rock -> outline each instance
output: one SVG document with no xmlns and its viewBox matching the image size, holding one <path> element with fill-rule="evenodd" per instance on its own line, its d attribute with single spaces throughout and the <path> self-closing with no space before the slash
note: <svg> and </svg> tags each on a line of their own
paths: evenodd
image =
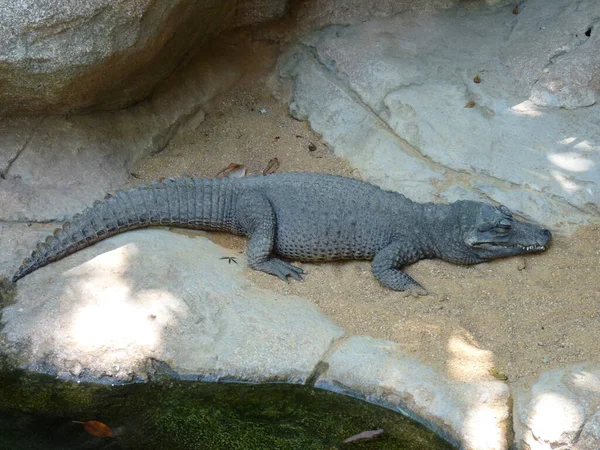
<svg viewBox="0 0 600 450">
<path fill-rule="evenodd" d="M 166 2 L 146 0 L 128 0 L 117 2 L 106 0 L 90 0 L 85 2 L 23 0 L 4 3 L 0 11 L 0 39 L 3 43 L 0 53 L 0 82 L 3 87 L 0 93 L 0 115 L 24 114 L 71 113 L 102 109 L 119 109 L 137 102 L 148 96 L 158 83 L 169 75 L 191 49 L 206 41 L 230 22 L 235 1 L 201 1 L 181 0 Z"/>
<path fill-rule="evenodd" d="M 211 99 L 230 88 L 244 73 L 248 64 L 256 65 L 252 50 L 238 42 L 235 48 L 227 40 L 215 44 L 205 53 L 200 53 L 186 67 L 170 77 L 151 98 L 130 108 L 114 112 L 98 112 L 85 115 L 14 118 L 0 122 L 0 221 L 44 222 L 66 220 L 97 199 L 102 199 L 106 193 L 122 187 L 128 181 L 131 168 L 143 157 L 163 150 L 177 131 L 183 126 L 198 127 L 205 117 L 204 110 Z M 215 56 L 207 57 L 213 51 Z"/>
<path fill-rule="evenodd" d="M 575 366 L 543 373 L 531 386 L 524 384 L 518 386 L 515 390 L 514 420 L 515 438 L 518 449 L 544 450 L 595 450 L 600 448 L 600 429 L 599 425 L 600 409 L 600 366 L 591 364 Z"/>
<path fill-rule="evenodd" d="M 597 412 L 588 420 L 583 428 L 577 444 L 580 448 L 585 449 L 595 449 L 600 448 L 600 412 Z"/>
<path fill-rule="evenodd" d="M 0 223 L 0 252 L 3 256 L 0 259 L 0 278 L 5 277 L 9 278 L 24 258 L 29 257 L 35 245 L 46 237 L 53 228 L 57 228 L 59 226 L 58 222 L 54 227 L 50 224 L 24 224 Z"/>
<path fill-rule="evenodd" d="M 314 29 L 333 24 L 354 24 L 363 22 L 370 19 L 388 17 L 403 13 L 410 12 L 415 14 L 424 13 L 429 13 L 453 7 L 459 2 L 455 0 L 423 0 L 416 2 L 409 0 L 382 0 L 372 1 L 350 0 L 310 0 L 293 4 L 292 11 L 296 21 L 301 23 L 305 29 Z M 486 0 L 486 2 L 494 2 L 498 0 Z"/>
<path fill-rule="evenodd" d="M 600 91 L 600 57 L 597 50 L 600 44 L 600 35 L 597 29 L 600 24 L 600 4 L 593 0 L 584 0 L 575 4 L 567 0 L 561 0 L 549 3 L 542 0 L 534 0 L 521 5 L 520 13 L 506 45 L 502 51 L 502 59 L 514 75 L 515 82 L 535 105 L 572 109 L 595 104 Z"/>
<path fill-rule="evenodd" d="M 288 8 L 289 2 L 288 0 L 242 0 L 237 2 L 234 23 L 235 26 L 255 25 L 263 22 L 275 20 L 281 18 L 286 12 Z"/>
<path fill-rule="evenodd" d="M 508 449 L 507 432 L 510 428 L 510 397 L 507 385 L 497 381 L 469 383 L 450 380 L 406 354 L 400 344 L 368 337 L 354 336 L 343 340 L 325 360 L 328 368 L 317 380 L 315 386 L 356 397 L 400 411 L 420 421 L 466 450 L 497 450 Z"/>
<path fill-rule="evenodd" d="M 279 62 L 282 78 L 294 80 L 289 111 L 298 118 L 306 120 L 322 135 L 335 153 L 348 159 L 367 180 L 402 193 L 417 201 L 453 201 L 457 199 L 471 199 L 503 203 L 519 214 L 559 231 L 568 232 L 581 224 L 600 220 L 600 104 L 567 112 L 540 108 L 528 99 L 531 86 L 522 90 L 522 85 L 535 72 L 517 47 L 511 60 L 510 53 L 521 41 L 511 42 L 521 14 L 514 15 L 511 8 L 464 9 L 457 7 L 434 15 L 405 14 L 346 27 L 331 26 L 308 34 Z M 522 34 L 537 43 L 538 37 L 523 28 Z M 515 69 L 525 79 L 521 84 L 515 83 Z M 475 108 L 463 108 L 470 99 L 476 102 Z M 480 75 L 481 83 L 473 83 L 474 75 Z"/>
<path fill-rule="evenodd" d="M 116 236 L 38 270 L 17 284 L 17 301 L 2 311 L 3 352 L 16 356 L 22 366 L 65 377 L 98 382 L 115 382 L 147 379 L 150 360 L 164 361 L 178 377 L 198 379 L 301 383 L 306 380 L 333 341 L 343 335 L 342 330 L 327 319 L 310 303 L 296 297 L 278 295 L 255 287 L 243 278 L 244 258 L 238 258 L 238 264 L 230 264 L 220 258 L 231 254 L 203 237 L 190 237 L 161 230 L 141 230 Z"/>
</svg>

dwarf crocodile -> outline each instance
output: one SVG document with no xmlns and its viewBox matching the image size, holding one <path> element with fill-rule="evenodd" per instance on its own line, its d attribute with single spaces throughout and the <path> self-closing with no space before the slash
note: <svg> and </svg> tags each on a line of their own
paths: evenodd
<svg viewBox="0 0 600 450">
<path fill-rule="evenodd" d="M 316 173 L 283 173 L 239 178 L 203 179 L 186 177 L 166 180 L 117 192 L 76 215 L 50 236 L 26 259 L 13 277 L 13 282 L 43 266 L 118 233 L 149 226 L 169 226 L 208 230 L 218 230 L 248 236 L 247 257 L 250 268 L 278 276 L 284 280 L 289 276 L 300 280 L 303 270 L 277 257 L 301 261 L 325 261 L 349 259 L 372 260 L 372 274 L 384 285 L 395 290 L 421 294 L 427 293 L 418 283 L 400 269 L 405 266 L 425 258 L 439 258 L 456 264 L 475 264 L 497 258 L 546 250 L 552 237 L 549 231 L 532 223 L 516 220 L 507 207 L 471 201 L 458 201 L 450 204 L 416 203 L 402 195 L 356 179 Z"/>
</svg>

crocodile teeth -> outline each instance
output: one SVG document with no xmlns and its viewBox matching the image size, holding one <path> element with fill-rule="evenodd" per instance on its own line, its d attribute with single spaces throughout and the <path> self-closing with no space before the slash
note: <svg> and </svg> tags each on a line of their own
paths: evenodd
<svg viewBox="0 0 600 450">
<path fill-rule="evenodd" d="M 489 243 L 488 245 L 491 245 L 496 247 L 509 248 L 518 248 L 527 251 L 542 251 L 546 250 L 546 246 L 536 245 L 531 245 L 527 246 L 520 244 L 505 245 Z"/>
</svg>

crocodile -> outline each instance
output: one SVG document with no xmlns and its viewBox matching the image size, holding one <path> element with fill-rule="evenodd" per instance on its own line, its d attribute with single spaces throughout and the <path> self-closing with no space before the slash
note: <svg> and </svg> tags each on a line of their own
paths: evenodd
<svg viewBox="0 0 600 450">
<path fill-rule="evenodd" d="M 450 204 L 416 203 L 398 192 L 388 191 L 361 180 L 334 175 L 298 172 L 251 176 L 240 178 L 176 178 L 119 191 L 94 204 L 64 224 L 36 248 L 12 277 L 13 283 L 41 267 L 118 233 L 145 227 L 164 226 L 223 231 L 248 236 L 247 258 L 250 268 L 277 276 L 287 282 L 288 276 L 301 281 L 304 270 L 292 264 L 290 260 L 311 262 L 353 259 L 372 260 L 372 274 L 384 285 L 394 290 L 422 296 L 428 292 L 416 281 L 402 271 L 403 267 L 422 259 L 437 258 L 457 264 L 469 265 L 509 256 L 544 251 L 552 240 L 550 231 L 532 223 L 516 219 L 507 207 L 472 201 L 458 201 Z"/>
</svg>

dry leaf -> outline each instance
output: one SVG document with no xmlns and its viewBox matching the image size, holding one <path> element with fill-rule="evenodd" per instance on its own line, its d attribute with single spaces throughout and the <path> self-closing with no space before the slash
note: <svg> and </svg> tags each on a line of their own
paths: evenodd
<svg viewBox="0 0 600 450">
<path fill-rule="evenodd" d="M 476 75 L 473 79 L 474 83 L 478 83 L 477 84 L 481 83 L 481 77 L 480 79 L 479 75 Z"/>
<path fill-rule="evenodd" d="M 99 421 L 91 420 L 84 422 L 77 421 L 73 421 L 73 423 L 78 423 L 82 424 L 85 430 L 90 434 L 99 437 L 113 437 L 113 432 L 109 426 Z"/>
<path fill-rule="evenodd" d="M 513 12 L 514 15 L 519 14 L 519 7 L 517 6 L 515 6 L 512 12 Z"/>
<path fill-rule="evenodd" d="M 268 163 L 266 167 L 263 171 L 263 175 L 266 175 L 274 173 L 277 171 L 280 165 L 277 157 L 273 157 Z"/>
<path fill-rule="evenodd" d="M 216 176 L 218 178 L 228 177 L 235 178 L 240 178 L 246 176 L 246 170 L 245 166 L 240 164 L 235 163 L 231 163 L 219 172 Z"/>
<path fill-rule="evenodd" d="M 358 442 L 360 441 L 371 440 L 383 435 L 384 431 L 383 429 L 377 429 L 375 430 L 371 430 L 360 433 L 355 435 L 348 438 L 341 443 L 345 444 Z"/>
<path fill-rule="evenodd" d="M 465 108 L 473 108 L 475 105 L 475 101 L 471 100 L 472 101 L 467 102 L 464 107 Z"/>
</svg>

